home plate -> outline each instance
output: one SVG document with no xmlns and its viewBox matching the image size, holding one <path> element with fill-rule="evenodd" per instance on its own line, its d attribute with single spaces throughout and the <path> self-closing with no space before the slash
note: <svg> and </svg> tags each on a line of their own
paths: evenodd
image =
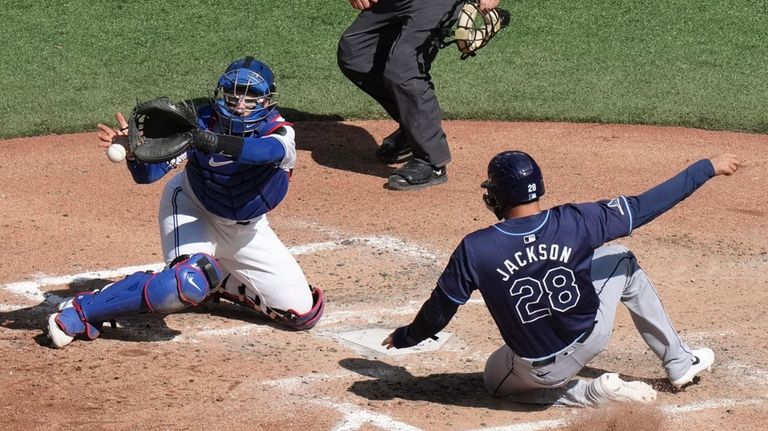
<svg viewBox="0 0 768 431">
<path fill-rule="evenodd" d="M 415 353 L 433 351 L 440 349 L 443 345 L 453 334 L 446 332 L 440 332 L 436 335 L 438 340 L 428 339 L 415 346 L 410 348 L 398 349 L 393 348 L 388 350 L 380 344 L 395 329 L 377 328 L 366 329 L 346 332 L 338 334 L 341 339 L 354 347 L 363 347 L 388 356 L 400 356 Z"/>
</svg>

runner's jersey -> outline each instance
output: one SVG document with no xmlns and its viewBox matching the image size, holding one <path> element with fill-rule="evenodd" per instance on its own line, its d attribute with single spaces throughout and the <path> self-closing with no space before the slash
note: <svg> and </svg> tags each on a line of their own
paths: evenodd
<svg viewBox="0 0 768 431">
<path fill-rule="evenodd" d="M 594 250 L 606 242 L 628 235 L 636 228 L 652 220 L 689 195 L 715 173 L 709 160 L 701 160 L 676 176 L 637 197 L 624 197 L 592 203 L 570 204 L 555 207 L 531 216 L 506 220 L 466 236 L 452 255 L 437 284 L 442 293 L 457 304 L 465 304 L 474 290 L 479 290 L 506 343 L 517 354 L 527 358 L 542 358 L 565 349 L 593 325 L 599 302 L 591 276 L 591 267 Z"/>
</svg>

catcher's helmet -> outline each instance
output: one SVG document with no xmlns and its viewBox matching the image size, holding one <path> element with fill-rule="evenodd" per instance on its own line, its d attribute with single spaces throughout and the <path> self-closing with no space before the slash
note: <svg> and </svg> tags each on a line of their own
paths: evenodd
<svg viewBox="0 0 768 431">
<path fill-rule="evenodd" d="M 545 192 L 542 172 L 533 158 L 529 155 L 520 151 L 505 151 L 494 156 L 488 164 L 488 179 L 480 185 L 487 190 L 482 197 L 487 207 L 501 220 L 503 216 L 503 210 L 508 206 L 531 202 L 539 199 Z"/>
<path fill-rule="evenodd" d="M 224 131 L 230 134 L 247 136 L 253 133 L 263 119 L 267 117 L 276 105 L 274 76 L 269 66 L 249 56 L 231 63 L 219 79 L 214 94 L 214 108 L 219 116 Z"/>
</svg>

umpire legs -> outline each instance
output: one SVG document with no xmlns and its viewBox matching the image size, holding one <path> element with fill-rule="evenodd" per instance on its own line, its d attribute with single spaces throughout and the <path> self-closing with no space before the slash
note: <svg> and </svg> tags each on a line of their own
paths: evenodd
<svg viewBox="0 0 768 431">
<path fill-rule="evenodd" d="M 400 34 L 401 24 L 398 19 L 398 13 L 392 2 L 380 2 L 375 4 L 369 9 L 362 11 L 357 18 L 344 32 L 339 40 L 337 52 L 337 60 L 340 70 L 347 78 L 381 105 L 391 118 L 400 123 L 400 114 L 391 91 L 385 84 L 382 78 L 385 66 L 393 46 Z"/>
<path fill-rule="evenodd" d="M 382 2 L 376 3 L 371 9 L 363 11 L 342 36 L 339 42 L 337 55 L 339 67 L 346 76 L 378 102 L 406 133 L 415 157 L 437 167 L 443 166 L 450 162 L 450 151 L 441 123 L 441 112 L 429 71 L 438 51 L 438 41 L 434 34 L 437 28 L 452 18 L 458 11 L 455 0 L 437 0 L 426 2 L 422 1 Z"/>
</svg>

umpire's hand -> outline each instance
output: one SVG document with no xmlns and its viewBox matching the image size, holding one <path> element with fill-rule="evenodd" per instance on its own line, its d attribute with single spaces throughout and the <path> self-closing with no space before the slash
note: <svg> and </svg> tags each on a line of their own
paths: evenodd
<svg viewBox="0 0 768 431">
<path fill-rule="evenodd" d="M 374 4 L 378 2 L 378 0 L 349 0 L 350 5 L 355 9 L 358 10 L 364 10 L 369 8 Z"/>
</svg>

